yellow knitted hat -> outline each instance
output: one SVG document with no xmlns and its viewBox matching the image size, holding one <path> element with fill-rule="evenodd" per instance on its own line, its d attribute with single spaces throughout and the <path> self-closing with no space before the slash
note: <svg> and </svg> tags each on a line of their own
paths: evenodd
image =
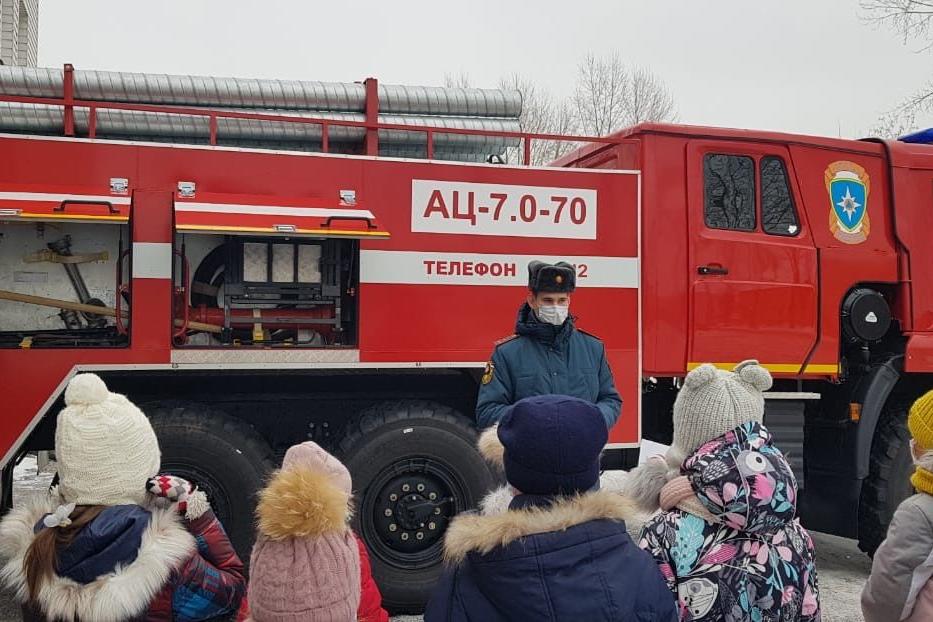
<svg viewBox="0 0 933 622">
<path fill-rule="evenodd" d="M 908 427 L 911 434 L 917 445 L 924 450 L 933 450 L 933 391 L 930 391 L 914 402 L 909 412 L 908 421 Z"/>
</svg>

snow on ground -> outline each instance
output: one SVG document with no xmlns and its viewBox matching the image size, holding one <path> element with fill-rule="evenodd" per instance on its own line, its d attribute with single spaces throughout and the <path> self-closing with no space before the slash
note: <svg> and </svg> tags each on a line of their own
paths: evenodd
<svg viewBox="0 0 933 622">
<path fill-rule="evenodd" d="M 14 504 L 18 503 L 20 499 L 26 498 L 37 493 L 43 493 L 48 490 L 54 474 L 54 463 L 49 463 L 43 471 L 39 474 L 37 458 L 30 454 L 22 460 L 14 469 Z"/>
<path fill-rule="evenodd" d="M 823 614 L 823 622 L 862 622 L 859 601 L 859 594 L 870 571 L 870 560 L 859 551 L 854 541 L 814 532 L 813 536 L 817 554 Z M 46 492 L 51 481 L 54 465 L 49 465 L 40 474 L 35 457 L 30 456 L 24 459 L 15 469 L 14 503 L 34 494 Z M 0 622 L 12 622 L 20 619 L 18 609 L 6 593 L 0 593 Z M 603 486 L 608 488 L 617 487 L 626 474 L 619 472 L 608 472 L 603 475 Z M 392 622 L 421 622 L 421 616 L 397 616 L 392 618 Z M 641 526 L 639 519 L 628 523 L 629 532 L 636 538 Z"/>
</svg>

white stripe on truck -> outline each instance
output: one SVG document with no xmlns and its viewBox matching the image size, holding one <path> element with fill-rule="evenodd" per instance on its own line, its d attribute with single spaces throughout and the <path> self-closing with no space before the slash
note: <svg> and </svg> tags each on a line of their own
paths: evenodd
<svg viewBox="0 0 933 622">
<path fill-rule="evenodd" d="M 528 281 L 527 267 L 529 262 L 536 260 L 552 263 L 565 261 L 576 266 L 577 274 L 577 287 L 608 287 L 637 289 L 639 285 L 639 259 L 634 257 L 521 255 L 404 251 L 362 250 L 360 261 L 360 282 L 365 283 L 398 284 L 514 286 L 526 286 Z"/>
</svg>

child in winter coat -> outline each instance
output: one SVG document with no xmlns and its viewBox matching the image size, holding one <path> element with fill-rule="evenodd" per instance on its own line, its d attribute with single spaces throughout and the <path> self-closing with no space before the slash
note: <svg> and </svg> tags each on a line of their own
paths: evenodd
<svg viewBox="0 0 933 622">
<path fill-rule="evenodd" d="M 820 617 L 819 596 L 812 540 L 795 518 L 797 489 L 793 472 L 762 423 L 764 408 L 763 392 L 773 384 L 769 373 L 753 361 L 746 361 L 730 373 L 706 364 L 689 373 L 674 405 L 674 443 L 666 458 L 653 459 L 633 472 L 625 488 L 647 509 L 663 509 L 643 526 L 640 545 L 653 556 L 679 604 L 681 621 L 818 621 Z"/>
<path fill-rule="evenodd" d="M 365 544 L 361 538 L 356 535 L 360 558 L 361 591 L 357 617 L 357 622 L 390 622 L 388 613 L 382 606 L 382 600 L 381 593 L 372 575 L 368 552 Z M 236 622 L 247 622 L 250 618 L 248 599 L 244 598 Z"/>
<path fill-rule="evenodd" d="M 361 593 L 357 616 L 358 622 L 389 622 L 388 612 L 382 608 L 382 599 L 380 591 L 372 575 L 369 554 L 363 541 L 358 535 L 356 536 L 360 559 Z"/>
<path fill-rule="evenodd" d="M 22 604 L 24 621 L 122 622 L 132 620 L 171 621 L 204 620 L 236 612 L 245 588 L 243 566 L 202 493 L 180 478 L 158 475 L 161 454 L 153 429 L 141 411 L 122 395 L 110 393 L 101 379 L 91 373 L 74 377 L 65 390 L 65 407 L 58 417 L 55 444 L 59 485 L 47 496 L 13 509 L 0 523 L 0 557 L 4 558 L 0 579 Z"/>
<path fill-rule="evenodd" d="M 301 620 L 320 622 L 356 622 L 361 593 L 360 555 L 357 540 L 350 528 L 351 477 L 345 466 L 315 443 L 309 441 L 292 447 L 286 453 L 281 470 L 274 474 L 269 484 L 261 493 L 257 510 L 259 535 L 252 551 L 248 597 L 252 622 L 294 622 Z"/>
<path fill-rule="evenodd" d="M 886 538 L 874 555 L 871 574 L 862 592 L 861 603 L 865 622 L 887 622 L 891 621 L 922 622 L 933 620 L 933 531 L 933 390 L 915 402 L 909 412 L 908 427 L 912 436 L 911 449 L 916 469 L 910 480 L 917 493 L 900 504 L 893 517 Z"/>
<path fill-rule="evenodd" d="M 441 578 L 427 606 L 424 622 L 481 620 L 485 622 L 520 620 L 575 622 L 676 621 L 675 602 L 650 557 L 633 544 L 623 522 L 630 514 L 629 502 L 618 494 L 598 491 L 601 452 L 609 435 L 599 408 L 588 402 L 567 396 L 546 395 L 522 399 L 508 409 L 497 427 L 488 429 L 481 437 L 480 450 L 492 461 L 502 463 L 509 486 L 517 491 L 505 511 L 497 512 L 487 506 L 483 513 L 455 517 L 447 532 L 444 546 L 449 568 Z M 510 491 L 492 493 L 490 500 L 511 496 Z"/>
</svg>

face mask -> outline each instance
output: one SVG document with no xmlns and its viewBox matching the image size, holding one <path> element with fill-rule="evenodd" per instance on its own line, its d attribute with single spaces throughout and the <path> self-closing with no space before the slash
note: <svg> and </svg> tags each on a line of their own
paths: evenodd
<svg viewBox="0 0 933 622">
<path fill-rule="evenodd" d="M 562 325 L 567 318 L 569 310 L 569 306 L 551 305 L 543 306 L 542 304 L 536 311 L 536 315 L 540 321 L 557 326 Z"/>
</svg>

